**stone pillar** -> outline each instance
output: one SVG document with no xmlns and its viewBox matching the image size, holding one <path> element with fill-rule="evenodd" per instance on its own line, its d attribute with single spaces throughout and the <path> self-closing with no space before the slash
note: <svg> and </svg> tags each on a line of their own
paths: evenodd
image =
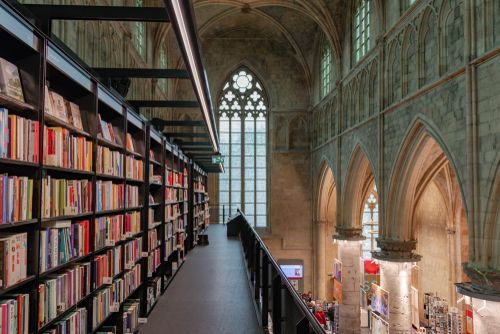
<svg viewBox="0 0 500 334">
<path fill-rule="evenodd" d="M 419 261 L 422 258 L 412 252 L 416 247 L 416 240 L 405 241 L 396 239 L 380 238 L 376 240 L 381 251 L 373 252 L 373 258 L 380 260 L 381 280 L 381 288 L 389 292 L 389 330 L 390 334 L 410 334 L 412 330 L 411 317 L 411 271 L 412 263 Z"/>
<path fill-rule="evenodd" d="M 325 265 L 326 249 L 325 238 L 326 240 L 326 222 L 321 220 L 315 222 L 314 226 L 315 228 L 315 245 L 316 249 L 315 256 L 315 275 L 314 294 L 315 298 L 324 299 L 326 298 L 326 292 L 325 287 L 327 278 Z"/>
<path fill-rule="evenodd" d="M 380 280 L 381 288 L 389 292 L 389 329 L 391 334 L 407 334 L 411 333 L 412 326 L 411 309 L 411 263 L 405 262 L 399 262 L 379 261 L 381 273 Z"/>
<path fill-rule="evenodd" d="M 484 299 L 472 298 L 471 299 L 473 311 L 473 319 L 474 333 L 492 334 L 496 334 L 500 333 L 500 298 L 496 301 L 489 301 Z"/>
<path fill-rule="evenodd" d="M 361 247 L 360 240 L 338 240 L 339 259 L 342 263 L 342 303 L 340 306 L 340 318 L 339 329 L 342 334 L 360 333 L 361 322 L 360 321 L 360 265 Z"/>
</svg>

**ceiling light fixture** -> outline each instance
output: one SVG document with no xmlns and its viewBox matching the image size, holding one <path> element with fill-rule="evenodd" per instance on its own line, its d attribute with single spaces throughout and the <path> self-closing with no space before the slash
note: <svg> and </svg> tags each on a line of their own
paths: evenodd
<svg viewBox="0 0 500 334">
<path fill-rule="evenodd" d="M 198 63 L 195 58 L 195 51 L 193 43 L 197 43 L 196 38 L 193 38 L 192 34 L 189 35 L 186 16 L 186 6 L 190 6 L 189 2 L 184 0 L 182 2 L 182 6 L 180 0 L 165 0 L 167 7 L 171 8 L 174 14 L 174 18 L 171 17 L 171 22 L 175 25 L 180 36 L 180 43 L 182 43 L 187 59 L 187 65 L 191 72 L 192 73 L 193 81 L 200 103 L 204 118 L 205 118 L 210 139 L 215 152 L 219 153 L 218 141 L 216 135 L 216 131 L 212 122 L 212 116 L 213 118 L 204 86 L 202 82 L 207 80 L 202 80 L 202 73 Z"/>
</svg>

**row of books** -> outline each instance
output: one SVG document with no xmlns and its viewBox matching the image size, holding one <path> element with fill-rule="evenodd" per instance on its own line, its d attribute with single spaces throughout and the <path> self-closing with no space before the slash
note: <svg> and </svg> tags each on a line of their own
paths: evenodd
<svg viewBox="0 0 500 334">
<path fill-rule="evenodd" d="M 46 218 L 79 214 L 90 212 L 92 209 L 92 182 L 86 179 L 81 180 L 61 179 L 57 179 L 49 176 L 42 179 L 42 218 Z"/>
<path fill-rule="evenodd" d="M 53 275 L 38 285 L 38 328 L 42 327 L 54 319 L 59 315 L 74 305 L 91 292 L 91 267 L 90 263 L 81 263 L 70 268 L 58 274 Z"/>
<path fill-rule="evenodd" d="M 187 187 L 188 182 L 187 181 L 187 170 L 185 170 L 185 174 L 180 172 L 169 170 L 171 169 L 166 169 L 165 172 L 166 173 L 165 178 L 167 182 L 166 183 L 167 186 L 180 187 Z"/>
<path fill-rule="evenodd" d="M 68 262 L 73 259 L 89 254 L 90 250 L 89 243 L 89 220 L 79 221 L 73 223 L 69 220 L 65 221 L 49 222 L 42 223 L 44 228 L 40 231 L 40 250 L 39 254 L 40 260 L 40 273 Z"/>
<path fill-rule="evenodd" d="M 130 269 L 134 265 L 141 259 L 142 255 L 142 245 L 143 241 L 142 237 L 139 237 L 124 244 L 123 251 L 123 261 L 125 268 L 126 269 Z"/>
<path fill-rule="evenodd" d="M 106 252 L 102 254 L 95 256 L 92 262 L 92 266 L 95 279 L 94 281 L 94 287 L 98 288 L 105 284 L 112 284 L 112 277 L 119 274 L 123 271 L 122 260 L 122 246 L 120 245 L 113 248 L 106 250 Z"/>
<path fill-rule="evenodd" d="M 104 146 L 97 145 L 97 154 L 96 169 L 97 173 L 103 174 L 120 177 L 123 177 L 124 166 L 123 168 L 124 155 L 118 151 L 114 151 Z"/>
<path fill-rule="evenodd" d="M 155 277 L 148 280 L 147 289 L 147 293 L 146 297 L 147 303 L 147 308 L 148 314 L 151 309 L 152 309 L 154 305 L 161 295 L 161 278 L 159 277 Z"/>
<path fill-rule="evenodd" d="M 92 171 L 92 153 L 92 142 L 84 137 L 72 135 L 70 131 L 62 127 L 50 127 L 44 126 L 44 141 L 43 158 L 44 164 L 52 166 L 74 169 L 85 171 Z"/>
<path fill-rule="evenodd" d="M 126 177 L 130 179 L 141 180 L 145 179 L 144 178 L 144 162 L 141 160 L 135 159 L 135 158 L 131 156 L 127 156 L 126 164 L 127 168 Z"/>
<path fill-rule="evenodd" d="M 99 131 L 98 136 L 104 139 L 105 140 L 120 146 L 122 145 L 122 141 L 119 136 L 115 136 L 115 130 L 117 130 L 109 121 L 109 123 L 103 120 L 102 119 L 100 113 L 98 116 L 99 121 L 99 125 L 98 129 Z"/>
<path fill-rule="evenodd" d="M 161 263 L 161 257 L 160 248 L 157 248 L 151 252 L 148 256 L 148 277 L 151 277 L 157 270 L 160 267 Z"/>
<path fill-rule="evenodd" d="M 5 108 L 0 108 L 0 157 L 16 160 L 37 163 L 39 162 L 39 121 L 27 119 L 13 114 L 9 115 L 9 111 Z"/>
<path fill-rule="evenodd" d="M 129 271 L 124 274 L 122 278 L 115 279 L 111 285 L 100 290 L 95 294 L 92 300 L 93 311 L 92 318 L 92 328 L 95 329 L 113 312 L 118 312 L 120 305 L 140 286 L 141 268 L 140 264 L 137 264 Z"/>
<path fill-rule="evenodd" d="M 113 245 L 117 242 L 128 238 L 140 232 L 141 219 L 140 212 L 136 211 L 137 212 L 131 212 L 124 215 L 119 215 L 99 217 L 95 219 L 95 249 L 97 250 L 104 247 Z"/>
<path fill-rule="evenodd" d="M 33 185 L 33 179 L 23 176 L 10 176 L 7 174 L 0 174 L 0 209 L 2 213 L 0 216 L 0 224 L 12 222 L 23 221 L 32 219 L 33 215 L 33 194 L 34 190 Z"/>
<path fill-rule="evenodd" d="M 121 319 L 121 333 L 134 333 L 138 328 L 139 324 L 140 300 L 132 300 L 124 303 L 122 315 Z"/>
<path fill-rule="evenodd" d="M 127 185 L 127 189 L 126 202 L 125 204 L 127 208 L 131 208 L 136 207 L 140 205 L 140 199 L 139 195 L 140 191 L 139 190 L 139 186 Z"/>
<path fill-rule="evenodd" d="M 3 296 L 7 298 L 0 301 L 0 333 L 5 334 L 29 334 L 29 294 L 19 294 L 15 295 Z"/>
<path fill-rule="evenodd" d="M 123 202 L 125 194 L 124 195 L 125 188 L 123 184 L 116 184 L 111 181 L 97 180 L 96 183 L 96 212 L 102 211 L 119 209 L 123 208 Z"/>
<path fill-rule="evenodd" d="M 180 201 L 187 201 L 187 190 L 185 189 L 173 188 L 165 187 L 165 199 L 166 203 L 172 203 Z"/>
<path fill-rule="evenodd" d="M 54 91 L 50 90 L 46 85 L 45 90 L 45 98 L 44 107 L 45 113 L 52 116 L 65 123 L 69 124 L 78 129 L 84 131 L 83 121 L 82 120 L 80 108 L 78 105 L 65 99 L 60 95 Z"/>
<path fill-rule="evenodd" d="M 165 206 L 165 220 L 173 220 L 178 218 L 181 212 L 179 206 L 179 204 L 169 204 Z"/>
<path fill-rule="evenodd" d="M 158 247 L 161 243 L 161 241 L 158 237 L 158 233 L 157 229 L 152 229 L 148 231 L 148 237 L 147 239 L 148 245 L 147 249 L 149 252 L 153 250 Z"/>
<path fill-rule="evenodd" d="M 197 192 L 205 192 L 205 185 L 201 179 L 200 177 L 200 179 L 196 179 L 194 182 L 194 191 Z"/>
<path fill-rule="evenodd" d="M 0 286 L 5 289 L 22 281 L 27 278 L 28 241 L 28 237 L 27 233 L 19 233 L 15 234 L 4 234 L 0 235 Z"/>
<path fill-rule="evenodd" d="M 78 308 L 64 317 L 59 321 L 54 324 L 53 328 L 43 331 L 42 334 L 88 334 L 87 323 L 88 313 L 86 308 L 82 307 L 83 308 Z"/>
</svg>

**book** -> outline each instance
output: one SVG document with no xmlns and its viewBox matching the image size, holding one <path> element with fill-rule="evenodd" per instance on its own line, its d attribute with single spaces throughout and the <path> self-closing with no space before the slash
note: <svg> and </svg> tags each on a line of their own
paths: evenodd
<svg viewBox="0 0 500 334">
<path fill-rule="evenodd" d="M 2 329 L 2 333 L 17 334 L 29 334 L 29 294 L 14 294 L 12 295 L 3 295 L 0 301 L 0 328 Z"/>
<path fill-rule="evenodd" d="M 132 135 L 129 133 L 127 133 L 126 136 L 126 149 L 130 152 L 137 152 L 135 151 L 134 140 L 132 139 Z"/>
<path fill-rule="evenodd" d="M 80 107 L 76 104 L 72 102 L 68 101 L 67 104 L 68 118 L 72 119 L 71 120 L 71 124 L 78 129 L 83 130 L 84 130 L 81 115 Z"/>
<path fill-rule="evenodd" d="M 106 147 L 98 145 L 97 148 L 97 154 L 96 169 L 97 173 L 114 176 L 123 177 L 123 164 L 124 158 L 123 154 L 117 151 L 113 151 Z"/>
<path fill-rule="evenodd" d="M 0 57 L 0 94 L 3 94 L 20 101 L 25 103 L 22 84 L 20 76 L 18 67 L 10 62 Z"/>
<path fill-rule="evenodd" d="M 5 108 L 0 108 L 0 157 L 10 159 L 37 163 L 39 154 L 39 121 L 27 119 L 13 114 L 9 115 L 9 111 Z"/>
<path fill-rule="evenodd" d="M 131 208 L 136 207 L 140 205 L 139 190 L 139 186 L 127 185 L 126 188 L 126 193 L 125 202 L 126 200 L 125 207 L 127 208 Z"/>
<path fill-rule="evenodd" d="M 7 174 L 0 174 L 0 205 L 3 209 L 0 218 L 0 224 L 30 220 L 33 218 L 33 201 L 34 185 L 33 180 L 25 176 L 10 176 Z"/>
<path fill-rule="evenodd" d="M 68 114 L 66 108 L 66 102 L 64 98 L 56 92 L 49 90 L 49 96 L 51 100 L 50 106 L 51 112 L 48 114 L 50 114 L 62 121 L 68 123 L 68 119 L 67 116 Z"/>
<path fill-rule="evenodd" d="M 130 179 L 139 180 L 144 180 L 144 162 L 141 160 L 135 159 L 135 158 L 131 156 L 127 156 L 126 159 L 126 167 L 127 165 L 126 177 Z"/>
<path fill-rule="evenodd" d="M 28 259 L 27 250 L 28 238 L 27 233 L 20 233 L 16 234 L 4 234 L 0 235 L 0 279 L 1 283 L 0 286 L 5 289 L 22 281 L 27 278 L 27 257 Z"/>
<path fill-rule="evenodd" d="M 113 210 L 123 208 L 125 187 L 123 184 L 116 184 L 111 181 L 98 180 L 96 183 L 96 211 Z"/>
<path fill-rule="evenodd" d="M 109 246 L 113 246 L 116 242 L 120 241 L 125 238 L 125 234 L 123 230 L 124 215 L 115 215 L 113 216 L 109 216 L 99 217 L 95 219 L 95 225 L 94 229 L 95 233 L 94 240 L 94 246 L 96 250 Z"/>
<path fill-rule="evenodd" d="M 42 209 L 42 218 L 47 218 L 72 215 L 87 213 L 92 210 L 92 183 L 86 179 L 77 180 L 57 179 L 56 179 L 49 176 L 42 178 L 42 199 L 41 203 Z"/>
<path fill-rule="evenodd" d="M 70 131 L 62 127 L 50 127 L 44 126 L 44 164 L 52 166 L 88 171 L 92 171 L 92 141 L 80 136 L 73 136 Z"/>
</svg>

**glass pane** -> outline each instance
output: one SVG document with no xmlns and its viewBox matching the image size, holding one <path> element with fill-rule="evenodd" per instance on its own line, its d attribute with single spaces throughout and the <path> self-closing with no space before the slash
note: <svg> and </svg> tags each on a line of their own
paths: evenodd
<svg viewBox="0 0 500 334">
<path fill-rule="evenodd" d="M 255 158 L 256 157 L 251 156 L 247 156 L 246 154 L 245 159 L 245 167 L 248 168 L 254 168 Z"/>
<path fill-rule="evenodd" d="M 237 144 L 233 145 L 231 145 L 231 155 L 234 159 L 235 158 L 239 156 L 240 156 L 241 152 L 241 145 Z"/>
<path fill-rule="evenodd" d="M 256 122 L 256 132 L 261 132 L 265 133 L 266 131 L 266 123 L 265 118 L 261 118 L 259 117 Z"/>
<path fill-rule="evenodd" d="M 251 169 L 247 168 L 246 170 L 245 168 L 245 179 L 251 180 L 249 179 L 254 179 L 254 170 L 252 167 Z"/>
<path fill-rule="evenodd" d="M 221 132 L 220 135 L 220 142 L 222 147 L 222 143 L 223 144 L 229 143 L 229 133 L 225 133 Z"/>
<path fill-rule="evenodd" d="M 231 132 L 233 133 L 237 133 L 241 132 L 241 121 L 238 116 L 231 118 Z"/>
<path fill-rule="evenodd" d="M 231 205 L 233 208 L 240 207 L 241 199 L 241 192 L 239 191 L 232 191 L 231 194 L 231 201 L 232 201 Z"/>
<path fill-rule="evenodd" d="M 248 222 L 250 225 L 254 225 L 254 217 L 255 216 L 251 215 L 246 214 L 246 213 L 245 211 L 246 216 L 246 218 Z"/>
<path fill-rule="evenodd" d="M 229 121 L 227 120 L 221 120 L 219 124 L 219 130 L 221 133 L 224 132 L 229 132 Z"/>
<path fill-rule="evenodd" d="M 221 153 L 224 155 L 228 155 L 229 151 L 229 144 L 227 144 L 221 143 L 220 146 Z"/>
<path fill-rule="evenodd" d="M 248 144 L 254 144 L 255 142 L 255 137 L 254 139 L 255 135 L 254 132 L 246 132 L 245 135 L 245 143 Z"/>
<path fill-rule="evenodd" d="M 219 186 L 221 191 L 228 191 L 229 189 L 229 180 L 225 179 L 219 181 Z"/>
<path fill-rule="evenodd" d="M 245 128 L 245 132 L 247 133 L 254 132 L 255 125 L 254 124 L 254 119 L 252 118 L 246 118 L 245 121 L 245 125 L 244 123 Z"/>
<path fill-rule="evenodd" d="M 260 145 L 259 144 L 256 148 L 257 155 L 266 155 L 266 146 Z"/>
<path fill-rule="evenodd" d="M 256 195 L 256 199 L 258 203 L 266 203 L 266 192 L 264 191 L 258 191 Z"/>
<path fill-rule="evenodd" d="M 255 211 L 255 209 L 254 205 L 247 205 L 245 208 L 245 214 L 250 215 L 254 215 Z"/>
<path fill-rule="evenodd" d="M 237 158 L 232 160 L 231 167 L 231 168 L 236 169 L 236 168 L 239 169 L 241 168 L 241 158 L 239 157 Z"/>
<path fill-rule="evenodd" d="M 264 168 L 266 167 L 266 157 L 264 156 L 260 156 L 255 159 L 257 159 L 256 163 L 257 165 L 255 166 L 259 167 Z"/>
<path fill-rule="evenodd" d="M 222 190 L 219 194 L 219 203 L 224 204 L 229 202 L 229 192 L 223 191 Z"/>
<path fill-rule="evenodd" d="M 256 226 L 259 227 L 265 227 L 267 226 L 266 221 L 266 216 L 262 215 L 260 215 L 255 217 L 256 221 Z"/>
<path fill-rule="evenodd" d="M 240 191 L 241 189 L 241 179 L 237 178 L 238 179 L 232 178 L 231 181 L 231 191 Z"/>
<path fill-rule="evenodd" d="M 266 215 L 266 204 L 256 204 L 256 214 L 265 215 Z"/>
<path fill-rule="evenodd" d="M 257 179 L 256 184 L 257 191 L 262 191 L 266 190 L 266 181 L 264 180 L 258 180 Z"/>
<path fill-rule="evenodd" d="M 245 145 L 245 155 L 247 156 L 251 156 L 255 155 L 254 150 L 254 145 Z"/>
<path fill-rule="evenodd" d="M 259 144 L 265 144 L 266 142 L 266 133 L 257 133 L 256 136 L 256 143 Z"/>
<path fill-rule="evenodd" d="M 244 183 L 245 191 L 254 191 L 254 180 L 252 179 L 245 179 Z"/>
<path fill-rule="evenodd" d="M 266 177 L 266 169 L 264 168 L 258 168 L 256 171 L 256 175 L 257 179 L 265 179 Z"/>
<path fill-rule="evenodd" d="M 231 140 L 231 144 L 235 146 L 240 146 L 241 144 L 241 133 L 232 133 Z"/>
<path fill-rule="evenodd" d="M 224 173 L 220 173 L 219 176 L 219 180 L 229 179 L 229 172 L 227 168 L 226 170 L 225 168 Z"/>
<path fill-rule="evenodd" d="M 236 179 L 241 179 L 241 169 L 239 168 L 232 168 L 231 171 L 231 178 Z"/>
<path fill-rule="evenodd" d="M 253 191 L 245 191 L 245 203 L 253 203 L 255 202 L 254 193 Z"/>
</svg>

